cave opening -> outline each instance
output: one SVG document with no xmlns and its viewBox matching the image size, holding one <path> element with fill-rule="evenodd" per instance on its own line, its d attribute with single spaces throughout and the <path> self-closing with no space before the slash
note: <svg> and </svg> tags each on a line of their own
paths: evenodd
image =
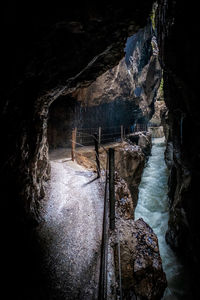
<svg viewBox="0 0 200 300">
<path fill-rule="evenodd" d="M 91 1 L 70 7 L 36 4 L 30 7 L 16 4 L 14 0 L 5 5 L 3 44 L 3 72 L 1 112 L 2 138 L 4 144 L 1 162 L 3 211 L 8 212 L 9 216 L 6 220 L 6 260 L 5 279 L 6 295 L 12 299 L 11 294 L 20 299 L 63 300 L 66 296 L 70 299 L 97 299 L 101 230 L 103 211 L 103 193 L 101 188 L 104 176 L 97 180 L 93 139 L 88 142 L 93 151 L 89 157 L 82 151 L 77 164 L 69 160 L 73 128 L 77 128 L 77 134 L 87 128 L 94 128 L 96 132 L 90 132 L 90 136 L 101 133 L 103 146 L 100 153 L 104 170 L 106 163 L 105 151 L 107 142 L 118 143 L 115 149 L 116 167 L 116 223 L 119 228 L 108 249 L 110 267 L 115 266 L 115 272 L 110 272 L 108 280 L 110 300 L 115 295 L 119 298 L 135 299 L 136 295 L 142 299 L 161 299 L 166 282 L 157 250 L 157 239 L 148 224 L 141 220 L 133 220 L 133 213 L 145 181 L 145 174 L 151 164 L 159 145 L 153 140 L 152 156 L 149 157 L 151 149 L 150 133 L 139 130 L 145 125 L 153 137 L 165 134 L 166 140 L 165 160 L 169 171 L 168 186 L 169 219 L 166 241 L 187 268 L 189 288 L 188 294 L 166 295 L 166 299 L 198 299 L 200 260 L 199 215 L 199 187 L 200 143 L 197 137 L 200 130 L 198 95 L 198 50 L 195 37 L 199 35 L 197 7 L 179 1 L 159 0 L 155 6 L 157 12 L 152 14 L 152 1 L 128 1 L 128 7 L 119 3 L 95 4 Z M 155 101 L 160 85 L 164 91 L 166 107 L 162 107 L 161 98 Z M 65 153 L 59 157 L 51 156 L 57 149 L 69 149 L 67 158 Z M 77 135 L 78 152 L 87 140 Z M 162 170 L 162 164 L 156 164 L 156 170 Z M 147 21 L 150 13 L 153 27 Z M 183 290 L 183 281 L 180 281 L 179 291 Z M 157 41 L 151 33 L 156 29 Z M 155 269 L 151 259 L 159 263 Z M 111 127 L 117 127 L 115 137 Z M 145 164 L 144 183 L 142 176 Z M 75 244 L 77 251 L 71 252 Z M 124 46 L 127 54 L 124 59 Z M 65 196 L 61 201 L 60 194 Z M 78 230 L 74 231 L 77 222 Z M 162 174 L 159 179 L 162 184 Z M 91 199 L 86 201 L 89 194 Z M 86 284 L 91 280 L 91 285 Z"/>
<path fill-rule="evenodd" d="M 145 161 L 148 161 L 151 154 L 151 136 L 153 140 L 153 147 L 160 144 L 155 141 L 164 139 L 163 123 L 161 115 L 166 113 L 163 91 L 163 73 L 158 60 L 158 48 L 156 39 L 151 22 L 145 27 L 126 40 L 125 55 L 118 65 L 104 73 L 88 86 L 76 90 L 69 95 L 60 97 L 51 104 L 48 117 L 48 128 L 47 132 L 52 172 L 52 186 L 50 190 L 51 205 L 55 210 L 59 209 L 53 203 L 57 201 L 53 190 L 59 186 L 59 180 L 66 185 L 70 182 L 62 179 L 69 177 L 69 173 L 76 180 L 80 181 L 79 172 L 84 176 L 84 169 L 76 169 L 72 175 L 73 164 L 69 163 L 71 157 L 72 137 L 74 128 L 76 128 L 76 142 L 75 161 L 89 170 L 89 184 L 93 183 L 95 179 L 91 174 L 95 169 L 95 163 L 94 146 L 94 137 L 96 133 L 100 144 L 115 148 L 116 154 L 117 174 L 119 182 L 125 180 L 126 187 L 136 209 L 135 220 L 142 218 L 156 231 L 151 221 L 145 219 L 144 211 L 138 209 L 140 202 L 140 191 L 144 185 L 145 174 L 142 176 Z M 161 254 L 170 284 L 168 290 L 163 299 L 171 297 L 180 297 L 178 279 L 172 277 L 172 268 L 176 272 L 180 268 L 174 255 L 171 263 L 169 251 L 162 249 Z M 127 145 L 134 147 L 138 146 L 144 157 L 138 171 L 136 166 L 131 168 L 126 165 L 120 165 L 123 154 Z M 163 247 L 161 240 L 165 240 L 165 234 L 167 230 L 168 215 L 166 212 L 166 217 L 163 223 L 161 232 L 157 233 L 159 240 L 159 247 L 166 248 L 166 243 Z M 156 189 L 156 197 L 161 199 L 167 195 L 167 172 L 163 181 L 163 196 Z M 154 203 L 154 197 L 149 189 L 148 196 L 151 200 L 151 205 L 155 205 L 155 212 L 159 214 L 159 205 Z M 164 163 L 164 158 L 159 154 L 156 161 L 156 170 Z M 121 191 L 119 202 L 127 201 L 127 195 Z M 138 176 L 134 179 L 129 179 L 122 173 L 127 173 L 129 177 L 134 175 L 130 173 L 139 172 Z M 66 198 L 71 192 L 60 187 L 61 193 Z M 100 151 L 99 157 L 104 169 L 106 164 L 105 159 Z M 129 299 L 131 293 L 126 291 L 127 287 L 123 282 L 124 295 Z M 63 168 L 60 176 L 59 167 L 62 168 L 61 163 L 68 161 L 68 166 Z M 132 158 L 123 157 L 127 164 L 132 164 Z M 139 203 L 136 208 L 138 190 L 139 192 Z M 80 187 L 76 186 L 77 190 L 71 190 L 79 195 L 77 191 Z M 157 220 L 158 224 L 162 218 L 160 214 Z M 165 210 L 169 210 L 165 200 Z M 49 213 L 52 217 L 51 208 L 48 207 Z M 64 203 L 63 208 L 70 210 Z M 82 187 L 82 194 L 84 191 L 85 182 Z M 139 161 L 137 155 L 133 160 Z M 142 177 L 142 184 L 138 184 Z M 99 128 L 102 132 L 99 137 Z M 158 174 L 159 180 L 163 177 Z M 55 177 L 61 177 L 58 181 Z M 157 186 L 158 182 L 152 183 Z M 155 174 L 151 174 L 152 179 Z M 73 288 L 70 293 L 74 293 Z M 74 186 L 75 182 L 70 184 Z M 147 205 L 144 210 L 148 209 Z M 111 269 L 111 273 L 115 271 Z"/>
</svg>

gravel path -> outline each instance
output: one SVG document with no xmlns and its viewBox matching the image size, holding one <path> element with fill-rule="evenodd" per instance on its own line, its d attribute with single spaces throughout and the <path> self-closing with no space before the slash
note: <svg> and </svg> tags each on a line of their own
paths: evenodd
<svg viewBox="0 0 200 300">
<path fill-rule="evenodd" d="M 97 299 L 99 271 L 99 264 L 101 237 L 103 210 L 103 187 L 99 179 L 94 180 L 96 175 L 75 163 L 69 160 L 60 158 L 56 160 L 54 155 L 54 159 L 51 163 L 51 178 L 48 189 L 48 199 L 44 206 L 44 221 L 39 232 L 40 238 L 43 245 L 46 271 L 50 277 L 52 291 L 50 299 L 75 299 L 88 300 Z"/>
</svg>

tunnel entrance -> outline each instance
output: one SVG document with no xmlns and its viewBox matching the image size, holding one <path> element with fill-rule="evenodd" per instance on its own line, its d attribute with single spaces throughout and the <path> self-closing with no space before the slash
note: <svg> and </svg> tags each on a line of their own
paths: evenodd
<svg viewBox="0 0 200 300">
<path fill-rule="evenodd" d="M 126 48 L 127 56 L 120 61 L 119 65 L 100 76 L 94 83 L 87 87 L 80 88 L 68 96 L 59 97 L 50 107 L 48 123 L 48 136 L 52 173 L 52 177 L 49 192 L 50 201 L 45 214 L 47 228 L 42 229 L 43 233 L 51 228 L 59 238 L 61 237 L 56 224 L 52 224 L 52 219 L 63 221 L 69 211 L 71 215 L 65 228 L 70 232 L 65 240 L 71 245 L 71 236 L 75 236 L 75 245 L 78 238 L 77 234 L 80 230 L 78 225 L 71 229 L 72 218 L 79 218 L 71 201 L 80 207 L 80 214 L 91 216 L 91 222 L 95 222 L 93 217 L 97 212 L 93 210 L 89 211 L 82 209 L 80 203 L 72 195 L 84 201 L 86 206 L 89 200 L 94 207 L 98 204 L 85 195 L 91 192 L 90 188 L 94 189 L 99 202 L 98 206 L 99 216 L 95 218 L 97 222 L 95 227 L 91 224 L 81 225 L 84 231 L 83 235 L 87 234 L 87 227 L 91 226 L 90 230 L 95 235 L 101 232 L 103 209 L 102 195 L 98 196 L 98 187 L 102 178 L 96 180 L 93 173 L 96 169 L 94 146 L 94 135 L 98 140 L 99 145 L 103 145 L 103 150 L 98 153 L 103 177 L 106 173 L 106 152 L 109 147 L 114 147 L 116 154 L 116 168 L 118 185 L 126 184 L 128 192 L 124 198 L 122 190 L 119 199 L 119 214 L 121 214 L 121 205 L 126 205 L 127 199 L 132 199 L 130 218 L 133 222 L 134 211 L 137 201 L 138 189 L 145 163 L 148 159 L 151 149 L 150 137 L 153 133 L 155 137 L 164 136 L 163 130 L 157 131 L 158 127 L 162 127 L 160 116 L 161 109 L 164 101 L 161 95 L 157 96 L 160 85 L 162 73 L 158 60 L 158 52 L 152 51 L 151 32 L 149 25 L 128 40 Z M 88 257 L 88 264 L 85 269 L 92 268 L 92 272 L 99 274 L 100 250 L 97 245 L 101 240 L 100 236 L 92 242 L 96 243 L 92 249 L 88 248 L 88 253 L 96 253 L 94 264 L 90 265 L 91 257 Z M 80 276 L 80 283 L 83 275 L 76 273 L 75 268 L 69 277 L 64 281 L 60 279 L 60 284 L 65 291 L 69 281 Z M 75 142 L 76 146 L 75 159 L 78 165 L 70 161 L 74 129 L 76 129 L 76 135 Z M 123 294 L 130 298 L 130 293 L 136 293 L 133 288 L 129 291 L 125 282 L 122 287 Z M 92 273 L 93 281 L 93 293 L 96 293 L 97 280 Z M 73 255 L 67 248 L 64 253 L 74 261 Z M 165 286 L 165 277 L 159 277 L 161 287 Z M 58 251 L 52 254 L 57 255 L 60 261 L 65 258 Z M 75 292 L 77 284 L 71 287 L 70 294 Z M 70 262 L 66 267 L 62 272 L 69 272 Z M 86 293 L 84 286 L 79 286 L 81 293 Z M 56 249 L 61 248 L 55 239 Z M 86 287 L 88 278 L 86 275 L 84 284 Z M 160 102 L 157 110 L 155 102 Z M 76 245 L 73 252 L 77 255 Z M 110 257 L 115 261 L 115 254 Z M 80 264 L 82 264 L 82 256 L 80 256 Z M 57 268 L 53 261 L 52 267 Z M 111 273 L 117 272 L 113 268 Z M 155 293 L 162 293 L 159 289 Z M 140 166 L 134 165 L 134 161 Z M 124 215 L 128 214 L 125 209 Z M 156 42 L 154 37 L 154 48 Z M 134 175 L 130 172 L 138 173 Z M 84 188 L 86 192 L 84 197 Z M 128 153 L 129 157 L 124 153 Z M 126 276 L 123 272 L 122 276 Z"/>
<path fill-rule="evenodd" d="M 89 110 L 93 116 L 95 130 L 101 128 L 102 133 L 114 135 L 110 129 L 104 132 L 97 120 L 99 116 L 97 107 L 104 106 L 104 116 L 107 112 L 107 105 L 118 103 L 118 110 L 123 111 L 123 102 L 135 103 L 130 109 L 133 118 L 124 126 L 130 115 L 127 111 L 123 125 L 121 119 L 113 123 L 118 127 L 124 125 L 123 135 L 127 137 L 129 128 L 138 124 L 146 125 L 153 115 L 154 102 L 160 79 L 159 60 L 163 67 L 165 98 L 168 108 L 163 114 L 164 133 L 167 138 L 167 146 L 165 157 L 170 173 L 168 185 L 169 189 L 169 228 L 167 234 L 167 241 L 179 256 L 184 258 L 190 272 L 191 289 L 189 298 L 198 300 L 200 275 L 199 200 L 198 202 L 199 187 L 200 143 L 198 137 L 200 129 L 198 95 L 198 48 L 195 44 L 199 29 L 197 8 L 182 1 L 160 0 L 157 5 L 157 14 L 151 13 L 152 27 L 146 21 L 151 9 L 151 1 L 130 1 L 127 6 L 116 1 L 101 3 L 87 1 L 79 5 L 64 1 L 66 5 L 48 4 L 43 6 L 35 2 L 24 5 L 10 1 L 5 4 L 3 23 L 3 75 L 1 111 L 3 151 L 1 158 L 2 189 L 3 211 L 8 215 L 5 224 L 9 223 L 6 245 L 8 249 L 7 254 L 5 277 L 8 287 L 6 291 L 8 298 L 12 289 L 15 296 L 24 299 L 51 299 L 50 293 L 44 293 L 40 282 L 39 252 L 34 245 L 37 240 L 35 233 L 43 221 L 40 208 L 47 199 L 46 187 L 50 178 L 50 165 L 56 157 L 49 160 L 47 138 L 47 123 L 48 109 L 51 102 L 48 129 L 48 142 L 51 150 L 70 149 L 72 128 L 85 129 L 94 125 L 83 124 Z M 148 155 L 149 151 L 139 150 L 146 141 L 149 134 L 138 133 L 132 140 L 132 144 L 128 145 L 123 141 L 127 151 L 118 151 L 118 155 L 120 170 L 124 177 L 123 188 L 118 186 L 119 219 L 123 214 L 131 224 L 132 207 L 130 200 L 133 196 L 135 206 L 142 168 L 145 164 L 144 155 Z M 58 202 L 59 218 L 50 213 L 47 219 L 58 224 L 56 232 L 62 231 L 63 222 L 58 222 L 64 211 L 68 217 L 75 208 L 63 206 L 63 201 Z M 78 178 L 83 185 L 93 180 L 88 173 L 88 181 L 81 181 L 81 176 L 87 180 L 82 169 L 72 170 L 69 162 L 67 173 L 60 172 L 58 177 L 69 178 L 67 174 L 71 172 L 73 178 Z M 54 239 L 55 230 L 50 226 L 47 232 L 48 240 L 46 244 L 58 246 L 59 242 Z M 73 180 L 60 184 L 55 180 L 57 193 L 71 184 L 77 184 Z M 152 134 L 164 134 L 158 129 L 156 117 L 150 125 Z M 133 263 L 122 263 L 130 269 L 122 268 L 122 276 L 132 273 Z M 56 103 L 65 98 L 70 103 L 65 111 L 65 103 L 61 110 Z M 59 158 L 52 170 L 70 161 Z M 122 59 L 126 36 L 130 36 L 126 49 L 126 58 Z M 144 223 L 140 222 L 134 225 L 143 232 L 140 237 L 144 236 Z M 76 117 L 76 102 L 78 106 L 77 115 L 83 109 L 84 118 Z M 134 166 L 139 166 L 133 176 L 128 176 Z M 66 115 L 59 124 L 58 118 L 64 110 Z M 129 288 L 126 284 L 122 289 L 127 297 Z M 62 257 L 56 270 L 67 261 Z M 113 119 L 112 109 L 108 109 L 108 118 Z M 136 290 L 140 285 L 128 280 Z M 56 265 L 55 252 L 51 251 L 54 262 L 52 266 Z M 117 245 L 116 253 L 125 249 Z M 119 231 L 119 242 L 125 238 Z M 115 260 L 119 277 L 119 266 L 115 256 Z M 51 261 L 51 257 L 45 261 L 45 267 Z M 157 35 L 159 47 L 152 33 Z M 74 196 L 81 198 L 81 195 L 74 193 Z M 60 300 L 64 297 L 60 291 Z M 119 193 L 126 190 L 126 195 Z M 120 209 L 126 207 L 130 211 Z M 151 231 L 146 227 L 146 233 Z M 130 184 L 129 179 L 135 181 Z M 13 276 L 9 276 L 12 269 Z M 147 283 L 151 282 L 149 277 Z"/>
</svg>

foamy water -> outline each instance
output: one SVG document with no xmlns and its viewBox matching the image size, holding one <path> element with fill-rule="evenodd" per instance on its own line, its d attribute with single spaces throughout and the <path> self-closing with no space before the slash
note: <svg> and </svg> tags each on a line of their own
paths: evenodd
<svg viewBox="0 0 200 300">
<path fill-rule="evenodd" d="M 167 244 L 165 240 L 165 235 L 168 225 L 169 214 L 168 210 L 167 191 L 168 171 L 164 159 L 164 155 L 165 145 L 164 138 L 155 138 L 153 141 L 152 154 L 149 159 L 143 174 L 141 183 L 139 189 L 139 198 L 135 213 L 135 219 L 142 217 L 152 228 L 158 237 L 160 253 L 162 258 L 163 268 L 167 276 L 168 286 L 162 299 L 165 300 L 185 299 L 187 285 L 185 279 L 183 267 L 171 249 Z"/>
</svg>

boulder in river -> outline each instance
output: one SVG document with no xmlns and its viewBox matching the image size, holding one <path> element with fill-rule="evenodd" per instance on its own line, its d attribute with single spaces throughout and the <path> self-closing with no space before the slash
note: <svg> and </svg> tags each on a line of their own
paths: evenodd
<svg viewBox="0 0 200 300">
<path fill-rule="evenodd" d="M 161 299 L 167 285 L 166 275 L 165 274 L 162 267 L 162 262 L 159 251 L 158 241 L 156 236 L 150 226 L 141 219 L 135 221 L 131 220 L 125 220 L 120 218 L 117 222 L 117 225 L 119 232 L 118 236 L 120 243 L 121 272 L 122 276 L 122 288 L 125 298 L 129 299 L 133 292 L 135 294 L 141 299 L 148 300 L 157 300 Z M 116 247 L 115 255 L 116 273 L 118 274 L 119 270 L 118 259 L 118 247 Z"/>
</svg>

